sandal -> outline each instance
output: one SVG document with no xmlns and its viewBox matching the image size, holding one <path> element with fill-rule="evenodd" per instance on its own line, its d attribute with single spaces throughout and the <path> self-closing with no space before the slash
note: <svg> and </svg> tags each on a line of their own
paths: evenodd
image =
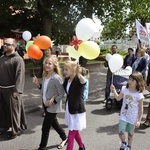
<svg viewBox="0 0 150 150">
<path fill-rule="evenodd" d="M 67 137 L 65 140 L 60 143 L 57 147 L 58 149 L 62 149 L 67 143 Z"/>
</svg>

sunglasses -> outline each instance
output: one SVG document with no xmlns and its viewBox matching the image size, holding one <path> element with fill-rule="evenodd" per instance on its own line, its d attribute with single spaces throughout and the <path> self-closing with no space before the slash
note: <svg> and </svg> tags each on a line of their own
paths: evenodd
<svg viewBox="0 0 150 150">
<path fill-rule="evenodd" d="M 4 46 L 9 46 L 14 45 L 9 43 L 4 43 Z"/>
</svg>

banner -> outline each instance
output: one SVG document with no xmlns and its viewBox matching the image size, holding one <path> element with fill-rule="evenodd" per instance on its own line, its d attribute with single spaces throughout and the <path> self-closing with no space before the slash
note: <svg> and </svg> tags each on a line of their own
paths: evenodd
<svg viewBox="0 0 150 150">
<path fill-rule="evenodd" d="M 147 45 L 149 43 L 147 29 L 146 31 L 145 26 L 144 28 L 136 18 L 136 27 L 137 37 L 141 42 L 143 45 Z"/>
<path fill-rule="evenodd" d="M 148 35 L 149 43 L 149 48 L 150 46 L 150 23 L 146 23 L 146 27 Z"/>
</svg>

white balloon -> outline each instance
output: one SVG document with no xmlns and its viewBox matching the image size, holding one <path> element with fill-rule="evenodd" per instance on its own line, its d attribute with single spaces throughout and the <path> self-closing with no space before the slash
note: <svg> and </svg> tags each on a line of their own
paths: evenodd
<svg viewBox="0 0 150 150">
<path fill-rule="evenodd" d="M 87 41 L 88 40 L 92 37 L 94 33 L 99 32 L 99 31 L 96 25 L 92 19 L 88 18 L 84 18 L 80 20 L 76 26 L 76 35 L 79 40 Z"/>
<path fill-rule="evenodd" d="M 24 31 L 22 35 L 22 36 L 25 41 L 29 41 L 30 40 L 32 36 L 30 32 L 28 31 Z"/>
<path fill-rule="evenodd" d="M 98 31 L 99 32 L 94 32 L 92 36 L 94 38 L 99 38 L 101 33 Z"/>
<path fill-rule="evenodd" d="M 111 58 L 110 58 L 108 62 L 109 66 L 110 69 L 112 73 L 113 73 L 119 70 L 123 65 L 123 57 L 119 54 L 114 54 L 114 56 L 113 54 Z"/>
<path fill-rule="evenodd" d="M 123 76 L 128 78 L 130 74 L 131 76 L 132 72 L 132 68 L 129 66 L 128 66 L 124 69 L 122 68 L 115 72 L 114 75 L 116 75 Z"/>
<path fill-rule="evenodd" d="M 128 66 L 124 69 L 127 71 L 129 75 L 132 74 L 132 67 L 130 66 Z"/>
<path fill-rule="evenodd" d="M 109 60 L 109 59 L 113 56 L 109 53 L 108 53 L 105 58 L 108 62 Z"/>
</svg>

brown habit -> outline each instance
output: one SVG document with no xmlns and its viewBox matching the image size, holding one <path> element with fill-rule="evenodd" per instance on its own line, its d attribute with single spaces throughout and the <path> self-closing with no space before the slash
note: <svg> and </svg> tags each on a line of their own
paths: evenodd
<svg viewBox="0 0 150 150">
<path fill-rule="evenodd" d="M 4 55 L 5 56 L 0 57 L 0 128 L 7 128 L 12 127 L 12 130 L 13 134 L 17 134 L 20 128 L 21 129 L 25 129 L 27 128 L 26 123 L 25 113 L 24 110 L 24 106 L 22 98 L 22 94 L 24 89 L 25 75 L 25 68 L 23 59 L 21 58 L 17 52 L 15 52 L 15 53 L 8 56 Z M 12 94 L 15 91 L 18 91 L 20 94 L 15 99 Z"/>
</svg>

